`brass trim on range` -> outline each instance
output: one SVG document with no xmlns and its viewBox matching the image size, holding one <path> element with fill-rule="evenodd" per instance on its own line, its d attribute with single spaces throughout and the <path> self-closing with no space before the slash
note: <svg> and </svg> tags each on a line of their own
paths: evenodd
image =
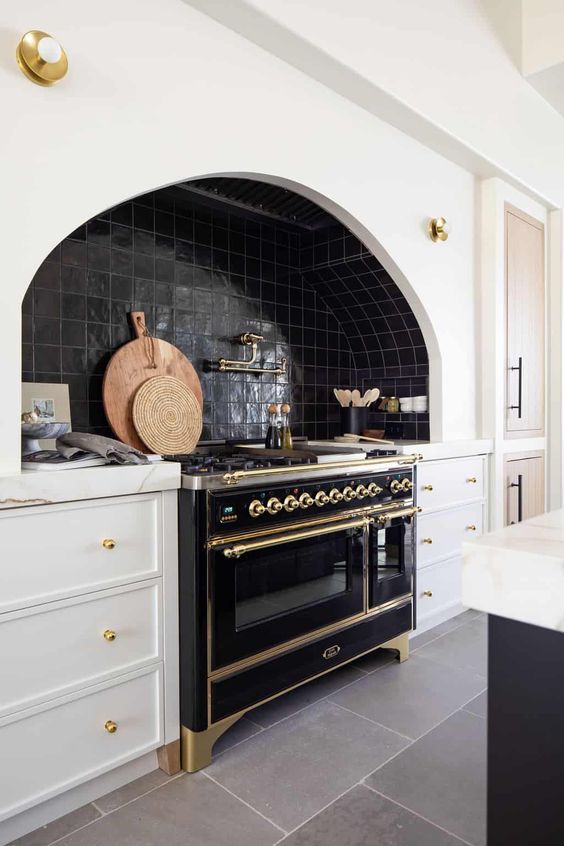
<svg viewBox="0 0 564 846">
<path fill-rule="evenodd" d="M 380 524 L 384 524 L 390 520 L 398 518 L 414 516 L 422 510 L 420 507 L 414 506 L 409 508 L 401 509 L 386 514 L 382 514 L 373 519 L 374 521 Z"/>
<path fill-rule="evenodd" d="M 396 464 L 400 465 L 409 464 L 414 464 L 424 456 L 420 454 L 411 454 L 407 455 L 382 456 L 357 462 L 345 461 L 333 462 L 329 465 L 325 463 L 317 464 L 309 464 L 233 471 L 224 474 L 223 480 L 226 485 L 236 485 L 240 480 L 260 476 L 268 476 L 282 474 L 297 474 L 319 470 L 326 473 L 334 468 L 346 468 L 354 472 L 358 463 L 359 471 L 363 473 L 384 464 Z"/>
<path fill-rule="evenodd" d="M 286 534 L 267 538 L 263 540 L 258 540 L 243 544 L 236 544 L 223 550 L 223 555 L 228 558 L 239 558 L 244 554 L 253 551 L 319 536 L 355 528 L 364 528 L 374 522 L 374 518 L 366 516 L 355 520 L 339 522 L 323 527 L 318 526 L 295 532 L 290 532 Z"/>
</svg>

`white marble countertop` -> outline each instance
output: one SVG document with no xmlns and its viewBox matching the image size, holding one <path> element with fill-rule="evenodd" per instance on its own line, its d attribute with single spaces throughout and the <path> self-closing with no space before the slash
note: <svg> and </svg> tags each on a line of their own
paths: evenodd
<svg viewBox="0 0 564 846">
<path fill-rule="evenodd" d="M 467 439 L 458 441 L 443 441 L 439 442 L 398 440 L 394 442 L 394 447 L 401 454 L 417 453 L 422 455 L 424 460 L 433 460 L 453 458 L 484 454 L 490 454 L 493 450 L 493 441 L 489 439 Z M 378 447 L 378 444 L 361 441 L 353 444 L 368 451 Z M 341 443 L 330 440 L 311 441 L 312 444 L 324 444 L 343 445 Z M 383 449 L 386 445 L 381 445 Z"/>
<path fill-rule="evenodd" d="M 465 605 L 480 611 L 555 630 L 564 631 L 564 509 L 559 509 L 488 534 L 463 544 L 462 600 Z"/>
<path fill-rule="evenodd" d="M 128 465 L 124 466 L 110 465 L 87 468 L 58 471 L 23 471 L 18 475 L 0 476 L 0 509 L 12 508 L 140 493 L 176 489 L 180 487 L 180 465 L 173 462 L 159 462 L 146 465 Z"/>
</svg>

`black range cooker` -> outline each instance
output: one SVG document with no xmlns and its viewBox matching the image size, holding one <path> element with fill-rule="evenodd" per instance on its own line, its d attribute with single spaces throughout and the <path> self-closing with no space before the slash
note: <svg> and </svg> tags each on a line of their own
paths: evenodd
<svg viewBox="0 0 564 846">
<path fill-rule="evenodd" d="M 222 446 L 200 450 L 189 456 L 174 457 L 182 462 L 182 487 L 179 498 L 181 714 L 184 768 L 191 772 L 210 763 L 213 743 L 233 722 L 253 707 L 386 643 L 406 655 L 408 634 L 414 625 L 414 555 L 416 506 L 413 497 L 416 456 L 372 453 L 359 462 L 342 457 L 332 463 L 316 463 L 300 454 L 274 456 Z"/>
</svg>

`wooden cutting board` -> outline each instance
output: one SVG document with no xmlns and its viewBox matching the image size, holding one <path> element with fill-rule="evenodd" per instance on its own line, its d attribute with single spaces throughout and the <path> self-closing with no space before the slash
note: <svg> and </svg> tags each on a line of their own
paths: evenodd
<svg viewBox="0 0 564 846">
<path fill-rule="evenodd" d="M 193 392 L 200 406 L 204 406 L 201 385 L 195 369 L 182 352 L 173 345 L 163 340 L 150 336 L 146 328 L 144 312 L 131 312 L 129 316 L 137 339 L 124 345 L 114 353 L 105 371 L 102 389 L 102 395 L 105 414 L 114 433 L 120 440 L 144 452 L 150 451 L 138 436 L 134 426 L 132 413 L 134 397 L 138 389 L 146 380 L 155 376 L 171 376 L 185 383 Z"/>
</svg>

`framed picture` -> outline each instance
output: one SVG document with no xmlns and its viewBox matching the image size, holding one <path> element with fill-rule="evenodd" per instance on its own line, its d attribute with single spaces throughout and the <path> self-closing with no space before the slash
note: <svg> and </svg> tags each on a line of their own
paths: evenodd
<svg viewBox="0 0 564 846">
<path fill-rule="evenodd" d="M 23 382 L 22 386 L 21 407 L 22 413 L 35 411 L 38 416 L 40 422 L 68 422 L 72 424 L 70 410 L 69 388 L 68 384 L 54 383 L 31 383 Z M 55 443 L 53 439 L 39 441 L 41 449 L 55 449 Z"/>
</svg>

